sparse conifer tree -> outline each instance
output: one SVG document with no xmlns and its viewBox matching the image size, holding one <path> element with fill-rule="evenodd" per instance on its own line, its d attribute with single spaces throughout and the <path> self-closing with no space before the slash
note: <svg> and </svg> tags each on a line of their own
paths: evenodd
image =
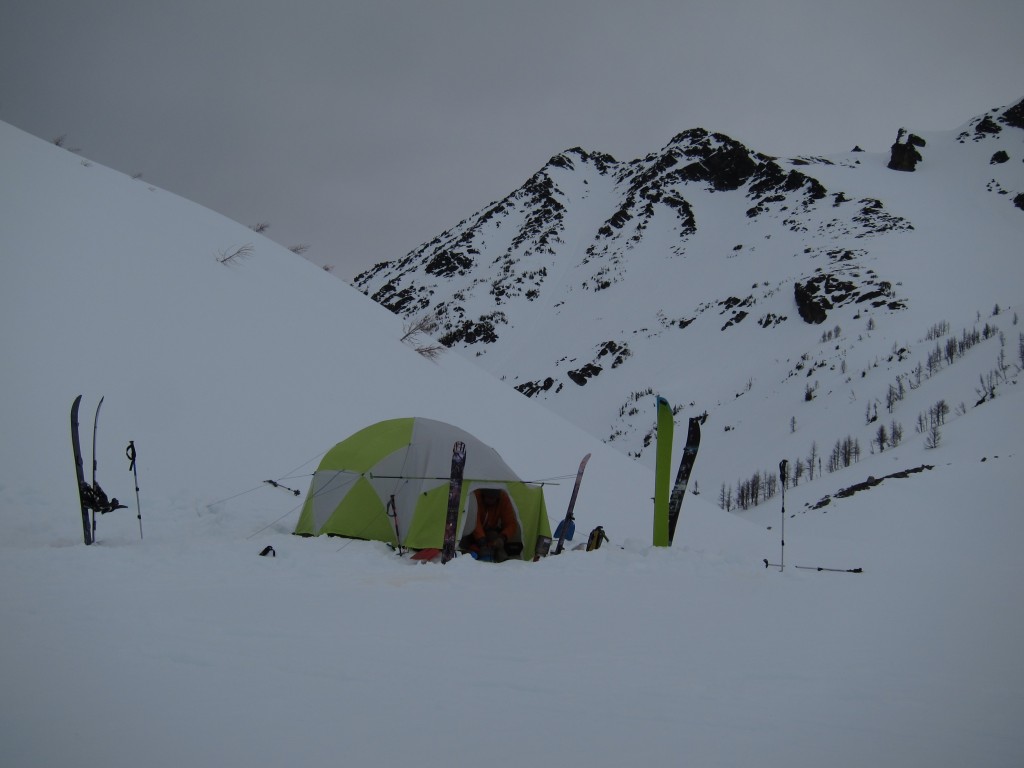
<svg viewBox="0 0 1024 768">
<path fill-rule="evenodd" d="M 903 429 L 901 424 L 894 420 L 891 425 L 889 437 L 890 443 L 892 447 L 896 447 L 901 443 L 903 435 Z"/>
<path fill-rule="evenodd" d="M 750 499 L 753 506 L 757 506 L 760 499 L 762 479 L 760 472 L 758 471 L 752 475 L 749 482 L 750 492 Z"/>
</svg>

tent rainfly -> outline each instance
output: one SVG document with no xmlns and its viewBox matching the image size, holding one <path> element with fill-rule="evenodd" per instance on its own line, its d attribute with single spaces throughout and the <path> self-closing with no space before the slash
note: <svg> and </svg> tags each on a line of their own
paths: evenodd
<svg viewBox="0 0 1024 768">
<path fill-rule="evenodd" d="M 315 471 L 294 533 L 303 536 L 332 535 L 387 542 L 415 549 L 442 547 L 448 497 L 453 442 L 463 441 L 467 448 L 457 536 L 470 532 L 476 521 L 476 489 L 496 488 L 507 493 L 517 516 L 523 559 L 533 560 L 538 536 L 551 536 L 542 487 L 519 480 L 495 450 L 463 430 L 443 422 L 417 417 L 385 420 L 360 430 L 328 451 Z"/>
</svg>

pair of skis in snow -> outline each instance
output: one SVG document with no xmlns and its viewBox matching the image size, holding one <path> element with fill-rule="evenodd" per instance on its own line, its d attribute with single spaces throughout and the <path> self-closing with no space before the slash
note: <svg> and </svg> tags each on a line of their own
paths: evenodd
<svg viewBox="0 0 1024 768">
<path fill-rule="evenodd" d="M 97 481 L 97 470 L 96 443 L 99 414 L 104 400 L 102 396 L 95 410 L 92 440 L 92 469 L 91 482 L 86 482 L 84 460 L 81 447 L 79 427 L 79 414 L 82 397 L 80 394 L 74 399 L 71 411 L 71 434 L 82 520 L 84 544 L 90 545 L 96 541 L 96 514 L 103 514 L 126 507 L 119 502 L 117 498 L 108 498 Z M 135 467 L 135 448 L 132 440 L 126 452 L 136 479 L 136 497 L 138 502 L 138 482 Z M 139 515 L 140 529 L 140 537 L 142 532 L 140 511 Z"/>
<path fill-rule="evenodd" d="M 701 417 L 689 417 L 687 436 L 682 458 L 670 492 L 669 486 L 674 426 L 674 421 L 671 406 L 665 398 L 658 396 L 657 401 L 657 451 L 656 464 L 653 545 L 658 546 L 671 546 L 674 536 L 684 496 L 699 448 L 701 436 Z"/>
</svg>

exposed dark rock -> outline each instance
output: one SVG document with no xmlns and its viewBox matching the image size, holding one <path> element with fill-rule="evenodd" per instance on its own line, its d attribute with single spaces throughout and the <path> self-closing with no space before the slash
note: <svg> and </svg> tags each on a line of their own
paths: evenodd
<svg viewBox="0 0 1024 768">
<path fill-rule="evenodd" d="M 744 310 L 740 310 L 734 314 L 732 318 L 726 322 L 720 330 L 724 331 L 731 326 L 740 322 L 748 316 L 748 313 Z"/>
<path fill-rule="evenodd" d="M 615 368 L 623 364 L 627 358 L 631 356 L 631 352 L 625 344 L 619 344 L 611 339 L 600 346 L 597 357 L 600 358 L 609 355 L 613 356 L 611 367 Z"/>
<path fill-rule="evenodd" d="M 696 222 L 692 208 L 689 202 L 683 198 L 670 194 L 666 194 L 661 200 L 662 203 L 675 210 L 682 222 L 681 230 L 681 234 L 693 234 L 696 230 Z"/>
<path fill-rule="evenodd" d="M 914 474 L 933 469 L 933 465 L 922 464 L 921 466 L 900 471 L 878 478 L 870 477 L 865 481 L 841 489 L 834 494 L 838 498 L 846 498 L 851 496 L 858 492 L 877 486 L 887 479 L 905 479 Z"/>
<path fill-rule="evenodd" d="M 742 300 L 735 296 L 731 296 L 726 299 L 719 301 L 718 304 L 724 308 L 721 314 L 738 306 L 743 306 L 747 304 L 752 297 L 748 297 Z"/>
<path fill-rule="evenodd" d="M 878 478 L 872 476 L 860 483 L 841 489 L 835 493 L 835 498 L 847 498 L 858 492 L 880 485 L 886 479 L 907 479 L 910 475 L 934 469 L 933 465 L 922 464 L 921 466 L 900 471 Z M 813 510 L 820 509 L 829 505 L 831 501 L 830 496 L 825 496 L 809 508 Z"/>
<path fill-rule="evenodd" d="M 990 160 L 990 164 L 1001 164 L 1009 161 L 1009 156 L 1007 152 L 1003 150 L 1000 150 L 993 154 Z"/>
<path fill-rule="evenodd" d="M 487 344 L 496 342 L 498 338 L 495 327 L 495 322 L 503 324 L 507 322 L 504 314 L 500 312 L 496 312 L 482 316 L 476 321 L 466 320 L 437 340 L 446 347 L 451 347 L 455 344 L 461 342 L 466 344 L 483 343 Z"/>
<path fill-rule="evenodd" d="M 1004 111 L 1000 117 L 1000 121 L 1009 126 L 1024 129 L 1024 99 L 1023 99 L 1015 105 Z"/>
<path fill-rule="evenodd" d="M 828 310 L 853 302 L 861 302 L 872 301 L 874 307 L 888 305 L 892 309 L 902 309 L 903 303 L 891 300 L 891 284 L 884 281 L 876 283 L 868 280 L 868 284 L 877 284 L 876 290 L 860 293 L 862 287 L 851 281 L 842 279 L 835 274 L 821 273 L 803 283 L 797 281 L 794 286 L 794 293 L 801 319 L 811 324 L 819 324 L 826 319 Z"/>
<path fill-rule="evenodd" d="M 426 273 L 442 277 L 449 277 L 456 274 L 465 274 L 474 264 L 473 259 L 461 253 L 443 250 L 436 253 L 424 267 Z"/>
<path fill-rule="evenodd" d="M 555 237 L 561 226 L 564 216 L 565 208 L 554 196 L 557 189 L 552 179 L 542 170 L 529 179 L 520 192 L 527 207 L 530 212 L 525 223 L 512 242 L 512 250 L 517 249 L 530 240 L 536 241 L 540 246 L 545 247 L 549 238 Z"/>
<path fill-rule="evenodd" d="M 412 285 L 396 293 L 396 286 L 392 283 L 388 283 L 370 297 L 394 313 L 399 314 L 411 304 L 415 301 L 415 289 Z"/>
<path fill-rule="evenodd" d="M 761 202 L 758 207 L 747 211 L 748 217 L 752 217 L 761 212 L 763 205 L 776 202 L 785 202 L 787 194 L 805 188 L 803 203 L 805 207 L 827 195 L 827 191 L 823 185 L 815 179 L 795 170 L 787 172 L 774 161 L 766 160 L 759 165 L 752 177 L 747 197 Z"/>
<path fill-rule="evenodd" d="M 393 267 L 393 263 L 388 261 L 379 262 L 369 269 L 357 275 L 353 281 L 353 285 L 361 289 L 364 294 L 367 293 L 366 284 L 372 280 L 378 273 L 385 271 Z"/>
<path fill-rule="evenodd" d="M 818 292 L 818 286 L 810 281 L 805 285 L 797 281 L 794 286 L 795 299 L 800 317 L 809 324 L 821 324 L 827 319 L 827 312 L 832 306 L 827 297 L 814 295 Z"/>
<path fill-rule="evenodd" d="M 721 146 L 701 152 L 698 160 L 687 165 L 676 174 L 679 178 L 689 181 L 706 181 L 715 191 L 727 191 L 737 189 L 746 183 L 757 169 L 758 164 L 751 156 L 750 150 L 740 143 L 716 133 L 715 138 L 722 142 Z"/>
<path fill-rule="evenodd" d="M 862 206 L 858 214 L 852 217 L 853 221 L 864 226 L 868 231 L 856 236 L 861 237 L 893 230 L 912 230 L 913 226 L 903 218 L 889 214 L 879 200 L 872 198 L 864 198 L 857 202 Z"/>
<path fill-rule="evenodd" d="M 1013 201 L 1015 206 L 1024 211 L 1024 192 L 1016 196 Z"/>
<path fill-rule="evenodd" d="M 632 217 L 632 214 L 625 208 L 621 209 L 608 220 L 611 225 L 620 230 Z"/>
<path fill-rule="evenodd" d="M 786 321 L 787 317 L 785 316 L 779 316 L 769 312 L 758 321 L 758 324 L 763 328 L 769 328 L 780 324 Z"/>
<path fill-rule="evenodd" d="M 532 397 L 539 393 L 550 390 L 554 383 L 553 377 L 546 377 L 543 382 L 535 381 L 525 382 L 516 386 L 515 389 L 528 397 Z"/>
<path fill-rule="evenodd" d="M 978 124 L 975 128 L 975 134 L 997 134 L 1001 132 L 1002 128 L 994 121 L 990 115 L 986 115 Z"/>
<path fill-rule="evenodd" d="M 892 146 L 890 160 L 887 167 L 893 170 L 913 172 L 917 163 L 924 159 L 918 151 L 916 147 L 925 147 L 926 141 L 912 133 L 906 135 L 906 140 L 904 141 L 904 132 L 901 128 L 896 141 Z"/>
<path fill-rule="evenodd" d="M 549 160 L 548 165 L 555 167 L 563 168 L 571 170 L 575 168 L 571 160 L 565 153 L 554 156 Z"/>
<path fill-rule="evenodd" d="M 579 369 L 567 372 L 567 374 L 570 379 L 580 386 L 584 386 L 588 379 L 595 377 L 603 370 L 602 367 L 593 363 L 589 363 Z"/>
</svg>

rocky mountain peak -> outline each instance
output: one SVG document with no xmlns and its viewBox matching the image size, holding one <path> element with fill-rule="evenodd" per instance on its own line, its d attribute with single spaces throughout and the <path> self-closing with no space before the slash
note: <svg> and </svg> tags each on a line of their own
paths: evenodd
<svg viewBox="0 0 1024 768">
<path fill-rule="evenodd" d="M 1016 160 L 1024 156 L 1022 137 L 1006 138 L 1024 112 L 1021 104 L 978 117 L 961 133 L 919 135 L 902 129 L 889 158 L 864 152 L 786 160 L 760 153 L 724 134 L 696 128 L 677 134 L 659 150 L 628 162 L 575 146 L 555 155 L 520 187 L 399 260 L 358 275 L 355 286 L 406 318 L 432 313 L 440 324 L 439 342 L 470 357 L 527 396 L 539 398 L 586 429 L 636 456 L 645 451 L 646 416 L 635 408 L 637 394 L 682 386 L 664 371 L 677 371 L 688 350 L 720 346 L 729 351 L 728 370 L 776 369 L 779 338 L 797 338 L 818 325 L 835 335 L 840 325 L 878 323 L 907 309 L 915 299 L 900 278 L 907 276 L 899 256 L 923 222 L 929 232 L 949 224 L 912 200 L 930 191 L 893 184 L 892 163 L 911 171 L 927 146 L 929 183 L 964 188 L 963 167 L 969 156 L 992 193 L 982 203 L 1002 205 L 1003 194 L 1024 207 L 1024 184 Z M 745 390 L 734 381 L 688 386 L 686 395 L 704 408 L 730 388 L 738 398 Z M 777 376 L 812 375 L 821 361 L 775 372 Z"/>
</svg>

